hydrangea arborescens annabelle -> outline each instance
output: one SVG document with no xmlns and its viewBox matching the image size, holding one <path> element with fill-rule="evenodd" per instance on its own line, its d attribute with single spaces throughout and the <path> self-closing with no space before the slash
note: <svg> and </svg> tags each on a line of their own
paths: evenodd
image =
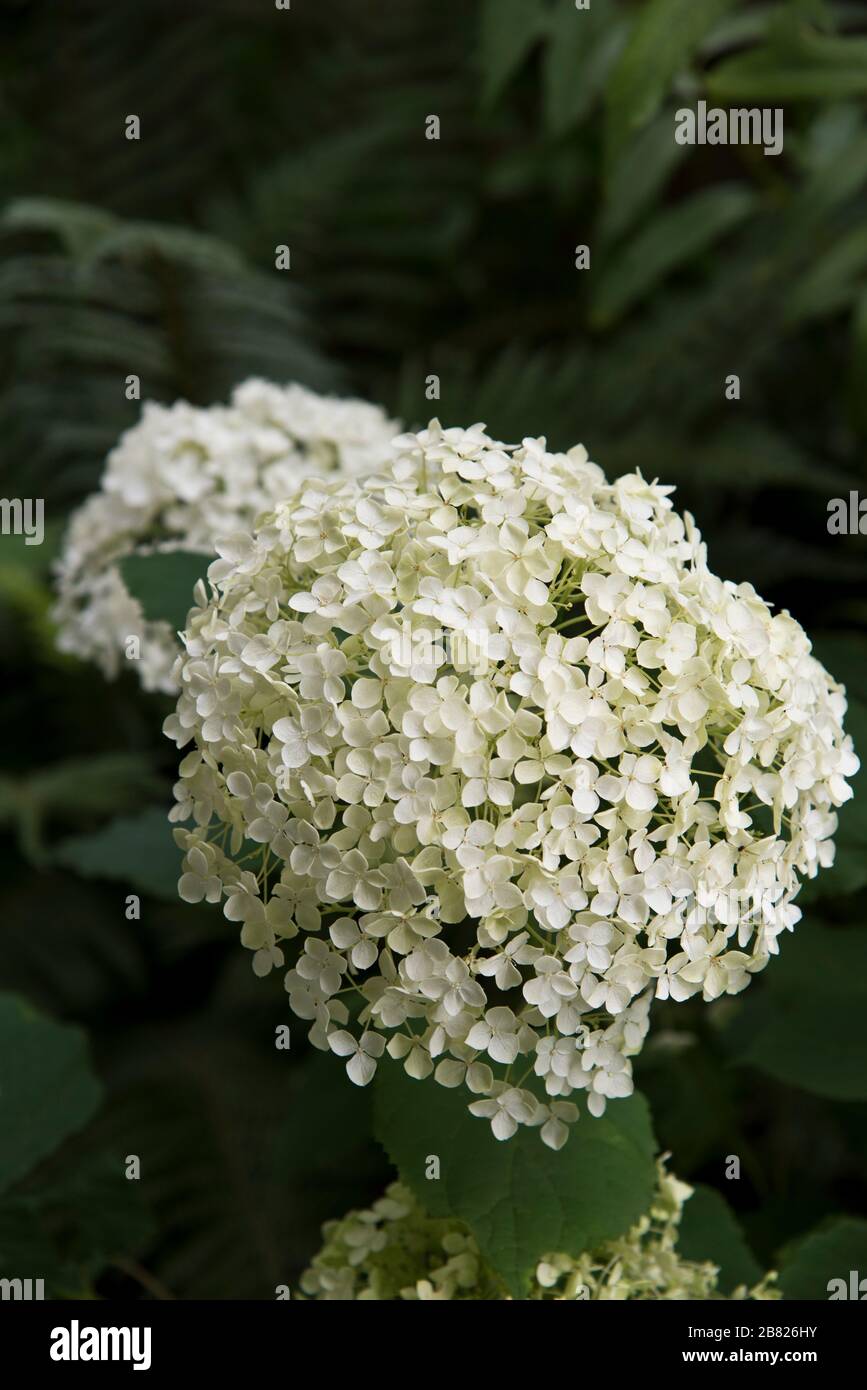
<svg viewBox="0 0 867 1390">
<path fill-rule="evenodd" d="M 752 588 L 714 577 L 692 519 L 674 513 L 667 489 L 630 474 L 609 484 L 581 447 L 553 455 L 539 439 L 512 448 L 490 440 L 481 427 L 443 430 L 436 422 L 419 434 L 399 437 L 381 474 L 363 481 L 311 479 L 252 534 L 233 537 L 209 570 L 213 599 L 200 583 L 177 670 L 182 694 L 165 731 L 185 748 L 172 816 L 186 857 L 180 892 L 187 901 L 221 900 L 260 974 L 285 963 L 283 946 L 298 935 L 285 982 L 295 1014 L 312 1022 L 312 1042 L 345 1058 L 352 1081 L 367 1083 L 385 1047 L 414 1076 L 469 1089 L 470 1109 L 506 1140 L 521 1123 L 538 1127 L 550 1146 L 563 1144 L 581 1091 L 593 1115 L 632 1090 L 631 1061 L 644 1040 L 652 997 L 711 1000 L 743 990 L 801 914 L 792 902 L 800 879 L 832 860 L 836 814 L 857 761 L 842 728 L 845 694 L 815 660 L 802 628 L 785 612 L 773 614 Z M 524 1084 L 533 1072 L 544 1102 Z"/>
<path fill-rule="evenodd" d="M 511 1297 L 495 1270 L 486 1263 L 472 1234 L 459 1221 L 429 1218 L 406 1186 L 395 1182 L 371 1209 L 352 1212 L 340 1221 L 327 1222 L 323 1229 L 324 1245 L 300 1280 L 302 1295 L 318 1300 L 507 1300 Z M 678 1253 L 677 1244 L 682 1209 L 694 1190 L 660 1168 L 659 1183 L 652 1208 L 627 1234 L 574 1258 L 564 1253 L 548 1254 L 539 1262 L 530 1281 L 527 1299 L 566 1301 L 776 1299 L 780 1296 L 771 1273 L 752 1289 L 740 1285 L 730 1296 L 719 1292 L 717 1267 L 685 1259 Z"/>
<path fill-rule="evenodd" d="M 237 387 L 229 405 L 198 408 L 181 401 L 169 407 L 147 402 L 137 425 L 125 433 L 108 458 L 100 489 L 73 516 L 58 567 L 58 601 L 55 611 L 60 649 L 97 662 L 107 677 L 115 677 L 124 662 L 124 647 L 130 637 L 139 639 L 138 660 L 133 663 L 146 690 L 177 693 L 171 674 L 178 652 L 178 639 L 167 622 L 145 620 L 139 603 L 128 591 L 117 562 L 129 554 L 184 549 L 215 555 L 215 537 L 252 525 L 258 513 L 271 508 L 306 476 L 333 472 L 362 473 L 379 463 L 398 427 L 377 407 L 358 400 L 323 397 L 295 384 L 285 388 L 254 378 Z"/>
</svg>

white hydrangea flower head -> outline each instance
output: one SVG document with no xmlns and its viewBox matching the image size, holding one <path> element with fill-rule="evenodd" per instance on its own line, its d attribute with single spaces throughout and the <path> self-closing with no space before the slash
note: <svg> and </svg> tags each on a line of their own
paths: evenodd
<svg viewBox="0 0 867 1390">
<path fill-rule="evenodd" d="M 301 1296 L 321 1301 L 446 1300 L 504 1301 L 511 1297 L 495 1270 L 486 1263 L 472 1234 L 460 1221 L 430 1218 L 405 1185 L 393 1183 L 371 1209 L 350 1212 L 342 1220 L 327 1222 L 323 1228 L 324 1245 L 300 1279 Z M 714 1264 L 683 1259 L 677 1249 L 680 1220 L 693 1189 L 667 1173 L 660 1164 L 657 1190 L 650 1211 L 622 1237 L 604 1243 L 576 1258 L 562 1252 L 546 1254 L 535 1268 L 526 1297 L 530 1300 L 578 1301 L 773 1300 L 781 1297 L 772 1272 L 751 1289 L 741 1285 L 728 1296 L 719 1291 L 719 1271 Z"/>
<path fill-rule="evenodd" d="M 215 537 L 251 527 L 258 513 L 270 509 L 306 477 L 333 473 L 360 474 L 379 464 L 398 426 L 378 407 L 359 400 L 322 396 L 296 384 L 281 386 L 252 378 L 235 389 L 230 404 L 199 408 L 182 401 L 168 407 L 146 402 L 139 422 L 124 434 L 109 456 L 100 487 L 73 515 L 57 567 L 58 601 L 54 611 L 60 649 L 96 662 L 108 678 L 115 678 L 124 663 L 124 648 L 130 636 L 139 639 L 139 659 L 134 664 L 145 690 L 178 693 L 171 674 L 180 645 L 168 622 L 145 620 L 139 602 L 129 593 L 117 564 L 125 556 L 161 550 L 192 550 L 215 556 Z"/>
<path fill-rule="evenodd" d="M 359 480 L 310 478 L 251 533 L 222 544 L 188 622 L 176 673 L 182 694 L 164 729 L 186 752 L 176 787 L 176 837 L 187 854 L 182 897 L 223 902 L 261 974 L 294 942 L 285 986 L 315 1045 L 344 1057 L 352 1081 L 367 1084 L 385 1047 L 414 1078 L 467 1089 L 470 1109 L 503 1141 L 527 1124 L 555 1149 L 565 1141 L 581 1093 L 592 1116 L 633 1090 L 631 1059 L 643 1046 L 652 998 L 713 1000 L 743 990 L 801 916 L 793 901 L 802 879 L 832 861 L 836 814 L 858 762 L 842 726 L 846 694 L 814 659 L 805 633 L 787 612 L 773 613 L 750 586 L 717 579 L 691 517 L 675 513 L 667 489 L 632 473 L 609 484 L 581 447 L 553 455 L 539 438 L 508 447 L 473 429 L 444 429 L 436 421 L 419 434 L 400 436 L 378 475 Z"/>
</svg>

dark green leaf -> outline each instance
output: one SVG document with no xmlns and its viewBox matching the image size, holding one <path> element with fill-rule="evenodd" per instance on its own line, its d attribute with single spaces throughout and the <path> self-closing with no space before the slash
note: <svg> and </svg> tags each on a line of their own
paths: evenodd
<svg viewBox="0 0 867 1390">
<path fill-rule="evenodd" d="M 121 881 L 131 890 L 138 890 L 169 902 L 178 902 L 177 885 L 181 873 L 182 853 L 175 844 L 165 808 L 154 807 L 133 816 L 116 819 L 96 833 L 68 838 L 56 850 L 55 859 L 58 864 L 85 877 Z"/>
<path fill-rule="evenodd" d="M 484 0 L 481 14 L 479 52 L 482 81 L 482 101 L 485 106 L 492 106 L 544 30 L 546 17 L 539 0 Z"/>
<path fill-rule="evenodd" d="M 700 41 L 726 11 L 734 7 L 736 0 L 709 0 L 697 5 L 693 0 L 649 0 L 638 11 L 635 24 L 625 49 L 608 84 L 606 146 L 609 164 L 618 156 L 629 134 L 654 116 L 674 76 L 686 65 Z"/>
<path fill-rule="evenodd" d="M 594 6 L 587 10 L 577 10 L 571 0 L 559 0 L 552 19 L 551 30 L 545 52 L 543 96 L 546 129 L 557 137 L 582 121 L 603 91 L 612 68 L 623 50 L 628 30 L 628 21 L 610 5 Z"/>
<path fill-rule="evenodd" d="M 779 16 L 779 3 L 762 4 L 754 3 L 746 10 L 726 15 L 707 35 L 698 47 L 702 58 L 713 57 L 735 48 L 741 48 L 753 42 L 764 35 L 770 22 Z"/>
<path fill-rule="evenodd" d="M 817 254 L 819 237 L 827 237 L 826 228 L 831 216 L 861 192 L 867 179 L 867 133 L 859 126 L 823 159 L 817 162 L 786 208 L 780 224 L 778 252 L 784 258 L 783 263 L 806 273 L 807 277 L 820 271 L 825 256 Z"/>
<path fill-rule="evenodd" d="M 699 1183 L 685 1205 L 679 1229 L 678 1252 L 684 1258 L 695 1261 L 707 1261 L 716 1265 L 720 1271 L 719 1289 L 728 1296 L 739 1284 L 751 1286 L 760 1280 L 762 1272 L 748 1245 L 737 1219 L 724 1197 L 713 1188 Z"/>
<path fill-rule="evenodd" d="M 24 1176 L 33 1166 L 53 1151 L 66 1137 L 82 1127 L 93 1115 L 101 1099 L 100 1086 L 91 1071 L 84 1034 L 76 1027 L 57 1023 L 39 1013 L 22 999 L 2 993 L 0 1003 L 0 1192 Z"/>
<path fill-rule="evenodd" d="M 249 1028 L 240 1030 L 219 1007 L 161 1029 L 140 1081 L 126 1088 L 116 1109 L 107 1116 L 107 1134 L 122 1153 L 133 1152 L 142 1156 L 142 1189 L 155 1210 L 165 1243 L 155 1269 L 167 1287 L 201 1299 L 273 1298 L 277 1283 L 292 1283 L 321 1243 L 321 1223 L 381 1193 L 388 1179 L 384 1156 L 370 1137 L 370 1093 L 350 1086 L 335 1060 L 309 1051 L 304 1040 L 306 1029 L 291 1021 L 292 1049 L 284 1053 L 273 1046 L 275 1020 L 287 1024 L 293 1017 L 276 999 L 270 1009 L 246 966 L 243 975 L 252 1009 Z"/>
<path fill-rule="evenodd" d="M 867 1033 L 864 1028 L 864 1015 L 867 1008 L 867 928 L 835 929 L 817 925 L 807 919 L 796 925 L 793 935 L 781 940 L 779 958 L 773 958 L 741 1006 L 740 1014 L 723 1035 L 737 1062 L 750 1065 L 780 1081 L 836 1100 L 867 1100 Z"/>
<path fill-rule="evenodd" d="M 688 148 L 672 139 L 672 119 L 670 113 L 665 113 L 636 134 L 609 173 L 601 225 L 606 237 L 616 241 L 634 222 L 640 213 L 658 197 L 668 178 L 687 155 Z"/>
<path fill-rule="evenodd" d="M 738 1145 L 738 1118 L 733 1071 L 720 1065 L 718 1052 L 709 1050 L 693 1033 L 676 1031 L 680 1018 L 671 1019 L 675 1027 L 667 1028 L 663 1011 L 635 1063 L 637 1082 L 650 1107 L 655 1130 L 663 1147 L 676 1153 L 678 1174 L 688 1179 L 691 1174 L 718 1162 L 719 1155 Z M 701 1094 L 705 1103 L 697 1109 L 694 1097 Z M 679 1006 L 665 1006 L 682 1012 Z"/>
<path fill-rule="evenodd" d="M 786 1299 L 825 1301 L 833 1291 L 829 1286 L 831 1280 L 844 1280 L 849 1298 L 850 1272 L 856 1270 L 856 1283 L 867 1271 L 867 1221 L 843 1216 L 831 1219 L 803 1237 L 784 1247 L 777 1262 L 779 1284 Z M 860 1300 L 864 1293 L 859 1289 L 855 1296 Z"/>
<path fill-rule="evenodd" d="M 76 1272 L 58 1250 L 49 1232 L 40 1223 L 35 1201 L 13 1194 L 0 1195 L 0 1278 L 44 1280 L 44 1291 L 48 1297 L 79 1296 L 84 1293 Z"/>
<path fill-rule="evenodd" d="M 791 24 L 775 30 L 773 40 L 745 53 L 741 53 L 721 62 L 709 74 L 707 85 L 710 96 L 724 102 L 755 100 L 765 103 L 776 101 L 821 100 L 838 101 L 867 94 L 867 39 L 859 37 L 838 37 L 819 33 L 794 19 Z"/>
<path fill-rule="evenodd" d="M 145 618 L 150 621 L 166 621 L 175 632 L 184 627 L 188 612 L 193 603 L 193 592 L 196 582 L 205 576 L 209 565 L 215 557 L 201 552 L 179 550 L 125 556 L 119 562 L 119 568 L 128 590 L 141 603 Z"/>
<path fill-rule="evenodd" d="M 70 203 L 60 199 L 19 199 L 3 214 L 2 225 L 9 229 L 48 232 L 58 236 L 72 256 L 86 267 L 113 257 L 138 259 L 153 255 L 215 271 L 238 273 L 243 269 L 243 261 L 237 250 L 207 235 L 159 223 L 127 223 L 99 209 Z"/>
<path fill-rule="evenodd" d="M 649 1206 L 655 1182 L 654 1141 L 646 1104 L 640 1095 L 610 1104 L 603 1119 L 595 1120 L 585 1112 L 558 1153 L 544 1146 L 538 1131 L 522 1127 L 512 1139 L 498 1143 L 486 1122 L 469 1114 L 464 1093 L 411 1080 L 400 1067 L 387 1062 L 376 1073 L 375 1132 L 403 1178 L 432 1216 L 460 1218 L 472 1229 L 486 1259 L 497 1269 L 514 1295 L 521 1297 L 535 1262 L 546 1252 L 565 1251 L 573 1255 L 625 1232 Z M 429 1155 L 440 1157 L 440 1179 L 427 1181 L 425 1171 Z"/>
<path fill-rule="evenodd" d="M 670 272 L 709 248 L 744 220 L 755 204 L 755 197 L 748 189 L 735 185 L 719 185 L 693 195 L 687 200 L 660 214 L 614 257 L 601 274 L 593 303 L 593 319 L 600 326 L 609 326 L 646 295 Z"/>
<path fill-rule="evenodd" d="M 809 318 L 825 316 L 846 308 L 855 296 L 861 279 L 867 269 L 867 228 L 861 226 L 853 229 L 828 248 L 815 265 L 794 288 L 786 307 L 786 317 L 793 324 Z"/>
<path fill-rule="evenodd" d="M 76 258 L 83 258 L 94 244 L 119 224 L 118 220 L 102 209 L 51 198 L 24 198 L 15 201 L 3 212 L 2 227 L 10 231 L 28 230 L 54 233 L 69 253 Z"/>
<path fill-rule="evenodd" d="M 45 1280 L 45 1297 L 93 1297 L 92 1282 L 115 1258 L 135 1256 L 153 1233 L 151 1219 L 138 1182 L 127 1180 L 122 1156 L 99 1153 L 78 1162 L 52 1180 L 0 1197 L 0 1275 Z"/>
<path fill-rule="evenodd" d="M 141 799 L 160 791 L 160 780 L 144 757 L 135 753 L 108 753 L 95 756 L 64 759 L 22 778 L 0 777 L 0 824 L 7 822 L 15 826 L 21 850 L 33 863 L 42 864 L 51 856 L 45 845 L 44 831 L 48 822 L 81 824 L 82 816 L 91 813 L 107 813 L 140 803 Z"/>
</svg>

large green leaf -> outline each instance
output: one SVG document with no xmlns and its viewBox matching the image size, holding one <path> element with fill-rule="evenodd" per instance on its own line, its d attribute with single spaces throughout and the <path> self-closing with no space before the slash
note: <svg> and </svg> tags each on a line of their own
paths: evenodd
<svg viewBox="0 0 867 1390">
<path fill-rule="evenodd" d="M 654 1142 L 647 1105 L 640 1095 L 611 1103 L 604 1117 L 597 1120 L 584 1113 L 561 1151 L 555 1152 L 543 1145 L 538 1130 L 523 1128 L 511 1139 L 498 1143 L 486 1122 L 469 1114 L 464 1093 L 409 1079 L 401 1068 L 387 1061 L 376 1074 L 375 1131 L 403 1179 L 433 1216 L 458 1218 L 471 1228 L 483 1253 L 517 1298 L 524 1294 L 533 1265 L 547 1252 L 565 1251 L 574 1255 L 625 1232 L 649 1207 L 655 1183 Z M 429 1181 L 425 1175 L 427 1159 L 434 1154 L 440 1159 L 440 1178 Z"/>
<path fill-rule="evenodd" d="M 193 592 L 196 582 L 205 576 L 209 565 L 215 556 L 195 551 L 178 550 L 145 554 L 132 554 L 121 559 L 118 565 L 129 592 L 141 603 L 145 618 L 150 621 L 165 621 L 176 631 L 184 627 L 188 612 L 193 603 Z"/>
<path fill-rule="evenodd" d="M 0 1192 L 11 1186 L 90 1119 L 100 1102 L 101 1089 L 90 1068 L 85 1037 L 79 1028 L 58 1023 L 37 1012 L 26 1001 L 7 993 L 0 995 Z"/>
<path fill-rule="evenodd" d="M 47 1298 L 93 1297 L 93 1281 L 112 1261 L 133 1258 L 152 1236 L 152 1222 L 139 1182 L 127 1180 L 121 1155 L 101 1152 L 63 1167 L 61 1171 L 29 1189 L 0 1196 L 0 1276 L 43 1279 Z"/>
<path fill-rule="evenodd" d="M 796 926 L 793 936 L 782 939 L 780 957 L 772 959 L 760 978 L 762 983 L 744 999 L 739 1016 L 727 1027 L 724 1037 L 738 1062 L 751 1065 L 782 1082 L 830 1098 L 853 1101 L 867 1099 L 867 1032 L 864 1028 L 864 1015 L 867 1008 L 867 928 L 833 929 L 804 920 Z"/>
<path fill-rule="evenodd" d="M 601 274 L 594 298 L 592 316 L 598 326 L 607 326 L 619 318 L 673 270 L 710 247 L 743 221 L 755 204 L 755 196 L 746 187 L 730 184 L 706 189 L 658 215 L 620 252 L 612 259 Z"/>
<path fill-rule="evenodd" d="M 57 863 L 85 877 L 118 881 L 160 899 L 171 902 L 178 902 L 177 884 L 181 873 L 182 853 L 175 843 L 165 807 L 152 807 L 134 816 L 118 818 L 97 832 L 69 838 L 60 844 L 54 856 Z"/>
<path fill-rule="evenodd" d="M 700 41 L 725 13 L 736 4 L 738 0 L 704 0 L 700 5 L 693 0 L 649 0 L 639 10 L 632 33 L 608 85 L 606 145 L 609 164 L 618 156 L 629 134 L 654 116 L 672 79 L 687 63 Z"/>
<path fill-rule="evenodd" d="M 779 1284 L 786 1299 L 809 1300 L 828 1300 L 830 1280 L 841 1279 L 849 1286 L 850 1271 L 855 1270 L 859 1279 L 867 1274 L 867 1221 L 851 1217 L 837 1217 L 825 1222 L 813 1231 L 784 1247 L 778 1259 Z"/>
<path fill-rule="evenodd" d="M 760 1280 L 762 1272 L 731 1208 L 723 1196 L 713 1188 L 699 1183 L 685 1205 L 679 1229 L 678 1250 L 683 1258 L 698 1261 L 708 1261 L 716 1265 L 720 1271 L 719 1289 L 729 1295 L 737 1285 L 751 1286 Z"/>
<path fill-rule="evenodd" d="M 369 1091 L 350 1086 L 332 1059 L 307 1047 L 303 1029 L 291 1024 L 291 1050 L 278 1052 L 273 1046 L 274 1026 L 291 1020 L 287 1005 L 274 998 L 269 1006 L 247 966 L 242 973 L 249 1007 L 242 1026 L 235 991 L 235 1012 L 229 1014 L 209 996 L 206 1008 L 155 1031 L 153 1048 L 106 1118 L 107 1138 L 123 1152 L 142 1156 L 142 1191 L 155 1210 L 162 1242 L 152 1266 L 166 1287 L 198 1299 L 273 1299 L 276 1284 L 292 1284 L 321 1244 L 321 1223 L 365 1203 L 388 1182 L 388 1164 L 371 1136 Z"/>
</svg>

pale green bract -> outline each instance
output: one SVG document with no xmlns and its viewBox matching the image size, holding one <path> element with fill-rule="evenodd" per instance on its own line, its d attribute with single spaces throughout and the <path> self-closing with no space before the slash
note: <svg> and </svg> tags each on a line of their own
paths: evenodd
<svg viewBox="0 0 867 1390">
<path fill-rule="evenodd" d="M 495 1270 L 485 1262 L 470 1231 L 459 1221 L 429 1218 L 407 1187 L 394 1182 L 370 1210 L 355 1211 L 323 1227 L 324 1244 L 300 1280 L 301 1296 L 319 1300 L 508 1300 L 511 1296 Z M 679 1223 L 692 1189 L 672 1176 L 660 1165 L 658 1187 L 651 1210 L 625 1234 L 575 1258 L 563 1253 L 548 1253 L 533 1270 L 527 1295 L 530 1300 L 583 1301 L 755 1299 L 771 1301 L 780 1297 L 771 1273 L 750 1289 L 742 1285 L 728 1296 L 719 1291 L 719 1271 L 713 1264 L 684 1259 L 677 1250 Z"/>
<path fill-rule="evenodd" d="M 505 447 L 482 429 L 443 429 L 436 423 L 395 441 L 376 475 L 363 479 L 310 479 L 258 526 L 223 543 L 209 571 L 212 598 L 200 583 L 174 676 L 182 692 L 164 730 L 183 749 L 173 820 L 195 824 L 174 832 L 186 855 L 180 892 L 185 901 L 223 901 L 260 975 L 285 964 L 285 943 L 299 937 L 285 987 L 314 1044 L 342 1056 L 353 1082 L 368 1083 L 385 1048 L 415 1077 L 470 1091 L 470 1109 L 506 1140 L 526 1123 L 554 1148 L 564 1143 L 582 1092 L 592 1115 L 633 1090 L 631 1059 L 643 1046 L 652 998 L 713 1000 L 743 990 L 801 916 L 793 901 L 801 881 L 832 861 L 836 815 L 858 763 L 842 725 L 846 695 L 811 655 L 808 638 L 788 612 L 773 613 L 752 588 L 716 578 L 691 518 L 674 513 L 667 489 L 632 473 L 610 484 L 581 447 L 553 455 L 539 439 Z"/>
</svg>

